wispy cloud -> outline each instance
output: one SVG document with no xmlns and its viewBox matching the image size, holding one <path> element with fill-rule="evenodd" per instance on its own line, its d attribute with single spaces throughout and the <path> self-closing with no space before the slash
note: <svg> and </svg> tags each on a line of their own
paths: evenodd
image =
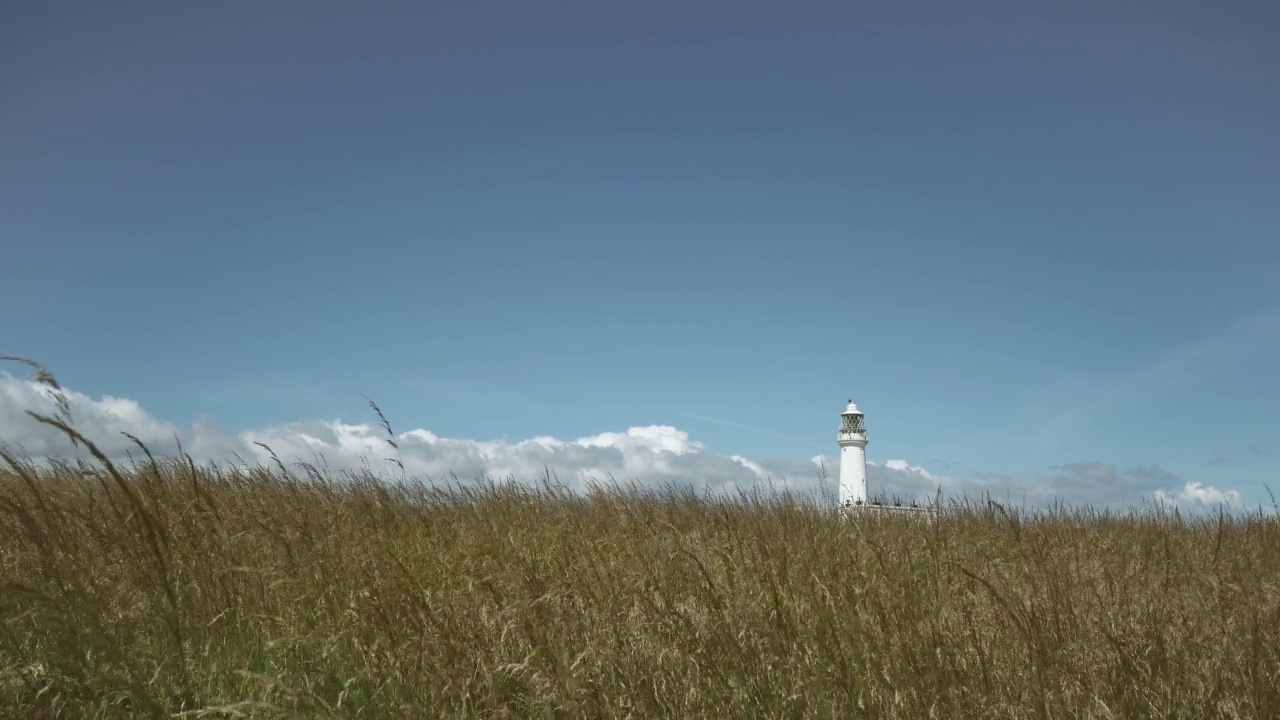
<svg viewBox="0 0 1280 720">
<path fill-rule="evenodd" d="M 822 450 L 828 450 L 829 446 L 821 445 L 812 441 L 761 428 L 754 427 L 731 421 L 700 415 L 682 412 L 678 412 L 675 414 L 688 418 L 754 432 L 773 436 Z"/>
<path fill-rule="evenodd" d="M 1055 411 L 1040 427 L 1033 444 L 1038 447 L 1057 442 L 1073 428 L 1087 423 L 1101 414 L 1139 406 L 1170 395 L 1247 360 L 1280 353 L 1280 306 L 1271 306 L 1236 318 L 1218 333 L 1193 344 L 1171 350 L 1155 358 L 1149 363 L 1113 377 L 1088 379 L 1073 378 L 1058 380 L 1048 394 L 1054 396 Z"/>
<path fill-rule="evenodd" d="M 1271 454 L 1256 445 L 1249 445 L 1249 452 L 1254 455 L 1261 456 L 1266 456 Z"/>
<path fill-rule="evenodd" d="M 930 458 L 927 462 L 937 467 L 944 473 L 949 473 L 957 471 L 961 469 L 961 465 L 955 462 L 949 461 L 939 458 Z"/>
<path fill-rule="evenodd" d="M 1223 466 L 1233 464 L 1237 461 L 1234 459 L 1228 456 L 1220 449 L 1215 451 L 1211 457 L 1206 461 L 1206 465 L 1213 466 Z"/>
<path fill-rule="evenodd" d="M 1280 305 L 1244 315 L 1234 320 L 1221 332 L 1196 344 L 1169 352 L 1113 388 L 1115 399 L 1121 402 L 1139 402 L 1171 391 L 1202 378 L 1219 368 L 1248 358 L 1280 351 Z"/>
<path fill-rule="evenodd" d="M 402 386 L 421 395 L 465 402 L 471 404 L 483 404 L 488 406 L 535 412 L 546 411 L 547 407 L 513 399 L 509 397 L 495 397 L 490 393 L 481 392 L 472 387 L 449 382 L 416 377 L 408 377 L 400 380 Z"/>
</svg>

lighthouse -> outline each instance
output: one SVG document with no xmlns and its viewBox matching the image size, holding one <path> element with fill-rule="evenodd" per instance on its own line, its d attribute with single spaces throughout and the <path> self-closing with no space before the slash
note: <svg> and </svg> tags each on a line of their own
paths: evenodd
<svg viewBox="0 0 1280 720">
<path fill-rule="evenodd" d="M 865 448 L 868 443 L 863 412 L 859 411 L 855 403 L 851 399 L 842 415 L 838 441 L 841 450 L 840 457 L 839 486 L 839 505 L 845 507 L 864 505 L 868 498 L 868 492 Z"/>
</svg>

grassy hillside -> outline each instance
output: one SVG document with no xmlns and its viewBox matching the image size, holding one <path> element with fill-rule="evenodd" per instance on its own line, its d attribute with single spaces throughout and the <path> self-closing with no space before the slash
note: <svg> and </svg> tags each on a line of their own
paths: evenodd
<svg viewBox="0 0 1280 720">
<path fill-rule="evenodd" d="M 1280 525 L 1272 518 L 1186 520 L 1175 517 L 1064 512 L 1030 522 L 995 506 L 951 509 L 933 526 L 905 518 L 843 523 L 811 504 L 781 496 L 715 502 L 676 492 L 653 494 L 615 487 L 577 498 L 553 486 L 434 489 L 301 469 L 200 470 L 185 462 L 149 463 L 113 472 L 101 466 L 37 468 L 10 455 L 0 481 L 0 715 L 10 717 L 390 717 L 1276 717 L 1280 710 Z"/>
</svg>

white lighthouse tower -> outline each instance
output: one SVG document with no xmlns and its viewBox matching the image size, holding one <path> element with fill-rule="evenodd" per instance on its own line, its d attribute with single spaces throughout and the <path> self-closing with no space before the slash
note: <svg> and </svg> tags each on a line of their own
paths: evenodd
<svg viewBox="0 0 1280 720">
<path fill-rule="evenodd" d="M 865 448 L 868 443 L 863 412 L 859 411 L 855 403 L 851 399 L 842 415 L 838 443 L 841 449 L 839 480 L 839 503 L 842 508 L 867 504 L 868 492 Z"/>
</svg>

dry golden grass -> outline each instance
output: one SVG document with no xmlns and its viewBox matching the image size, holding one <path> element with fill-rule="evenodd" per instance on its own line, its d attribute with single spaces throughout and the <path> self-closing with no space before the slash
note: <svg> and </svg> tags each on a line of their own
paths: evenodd
<svg viewBox="0 0 1280 720">
<path fill-rule="evenodd" d="M 781 495 L 712 500 L 672 490 L 654 494 L 612 485 L 575 497 L 548 479 L 535 488 L 493 485 L 442 489 L 351 474 L 327 476 L 316 468 L 198 469 L 186 459 L 153 462 L 141 452 L 133 467 L 40 465 L 7 454 L 0 482 L 0 714 L 6 717 L 471 717 L 1280 718 L 1280 525 L 1274 517 L 1213 517 L 1061 511 L 1030 519 L 993 505 L 952 507 L 933 526 L 897 517 L 842 521 L 810 501 Z"/>
</svg>

